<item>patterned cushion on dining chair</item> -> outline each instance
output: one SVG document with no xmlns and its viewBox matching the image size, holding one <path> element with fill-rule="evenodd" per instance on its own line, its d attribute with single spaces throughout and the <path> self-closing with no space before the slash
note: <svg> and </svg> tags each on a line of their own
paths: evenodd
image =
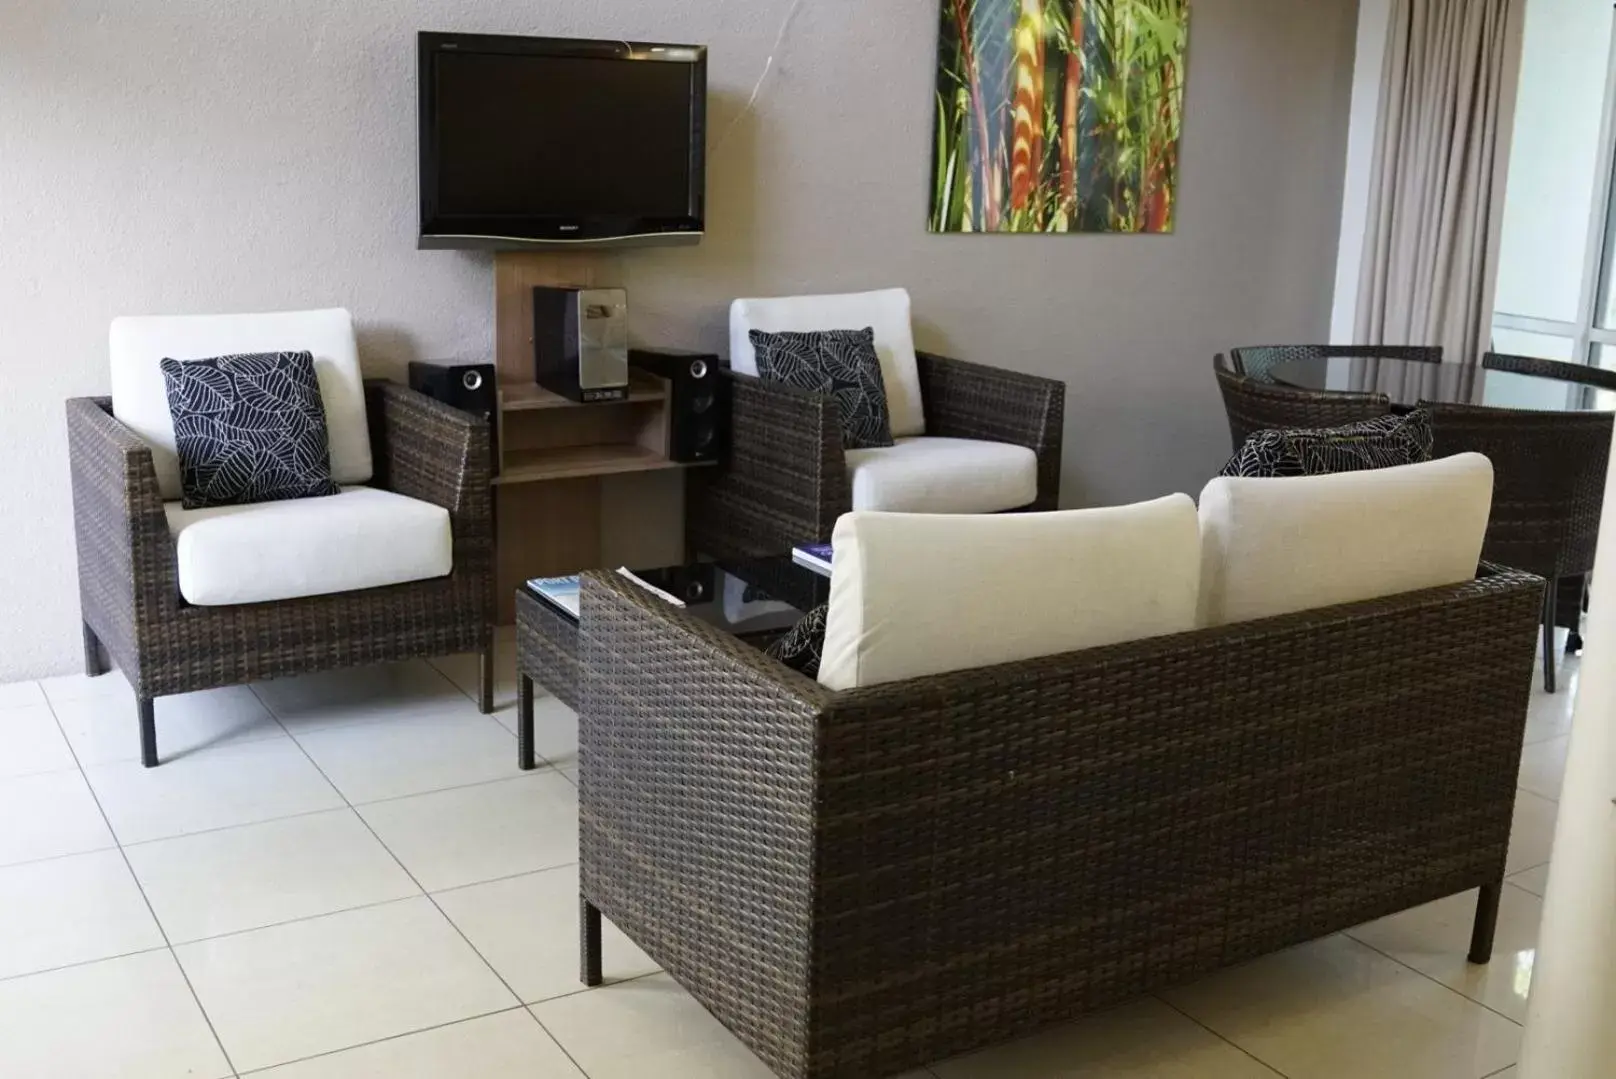
<svg viewBox="0 0 1616 1079">
<path fill-rule="evenodd" d="M 1333 428 L 1264 430 L 1254 433 L 1218 474 L 1248 478 L 1270 478 L 1319 475 L 1377 469 L 1424 462 L 1432 459 L 1433 437 L 1429 413 L 1422 408 L 1403 415 L 1390 415 Z"/>
</svg>

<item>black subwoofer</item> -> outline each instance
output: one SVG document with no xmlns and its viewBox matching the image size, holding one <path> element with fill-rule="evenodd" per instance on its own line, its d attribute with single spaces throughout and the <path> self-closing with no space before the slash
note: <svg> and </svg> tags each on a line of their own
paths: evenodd
<svg viewBox="0 0 1616 1079">
<path fill-rule="evenodd" d="M 685 464 L 719 460 L 727 450 L 729 415 L 726 382 L 722 379 L 718 358 L 714 354 L 660 349 L 634 349 L 629 354 L 629 363 L 671 383 L 670 458 Z"/>
<path fill-rule="evenodd" d="M 494 471 L 498 473 L 499 453 L 496 443 L 498 426 L 497 419 L 498 400 L 496 368 L 493 364 L 413 362 L 409 364 L 409 385 L 413 389 L 454 408 L 479 416 L 488 422 Z"/>
</svg>

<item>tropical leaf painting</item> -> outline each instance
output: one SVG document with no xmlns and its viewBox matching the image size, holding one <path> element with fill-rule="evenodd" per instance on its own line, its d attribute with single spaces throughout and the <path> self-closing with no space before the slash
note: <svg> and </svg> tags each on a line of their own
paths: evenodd
<svg viewBox="0 0 1616 1079">
<path fill-rule="evenodd" d="M 931 223 L 934 232 L 1171 232 L 1175 220 L 1185 61 L 1191 0 L 941 0 L 941 11 Z"/>
</svg>

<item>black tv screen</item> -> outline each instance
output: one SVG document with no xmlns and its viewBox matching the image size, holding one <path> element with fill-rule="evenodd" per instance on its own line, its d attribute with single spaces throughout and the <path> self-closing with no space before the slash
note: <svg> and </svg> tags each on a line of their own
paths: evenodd
<svg viewBox="0 0 1616 1079">
<path fill-rule="evenodd" d="M 517 247 L 547 244 L 603 244 L 617 242 L 695 242 L 704 228 L 705 51 L 702 47 L 559 39 L 421 34 L 421 243 L 423 247 Z"/>
</svg>

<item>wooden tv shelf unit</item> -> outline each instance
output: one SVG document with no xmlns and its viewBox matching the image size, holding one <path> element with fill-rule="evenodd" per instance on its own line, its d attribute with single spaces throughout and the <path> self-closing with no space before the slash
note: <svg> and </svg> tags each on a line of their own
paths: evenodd
<svg viewBox="0 0 1616 1079">
<path fill-rule="evenodd" d="M 495 255 L 496 362 L 499 378 L 498 442 L 501 466 L 494 481 L 497 528 L 495 560 L 498 608 L 502 624 L 514 622 L 514 590 L 532 577 L 570 574 L 604 565 L 615 545 L 605 533 L 606 515 L 622 528 L 626 516 L 635 528 L 679 532 L 664 537 L 664 544 L 683 555 L 682 520 L 669 525 L 664 505 L 649 506 L 639 515 L 632 492 L 623 498 L 623 486 L 636 474 L 669 472 L 690 467 L 670 459 L 670 389 L 662 379 L 634 369 L 626 401 L 579 404 L 536 384 L 533 377 L 532 288 L 538 285 L 603 286 L 622 283 L 620 257 L 608 254 L 501 253 Z M 615 513 L 605 510 L 615 493 Z"/>
</svg>

